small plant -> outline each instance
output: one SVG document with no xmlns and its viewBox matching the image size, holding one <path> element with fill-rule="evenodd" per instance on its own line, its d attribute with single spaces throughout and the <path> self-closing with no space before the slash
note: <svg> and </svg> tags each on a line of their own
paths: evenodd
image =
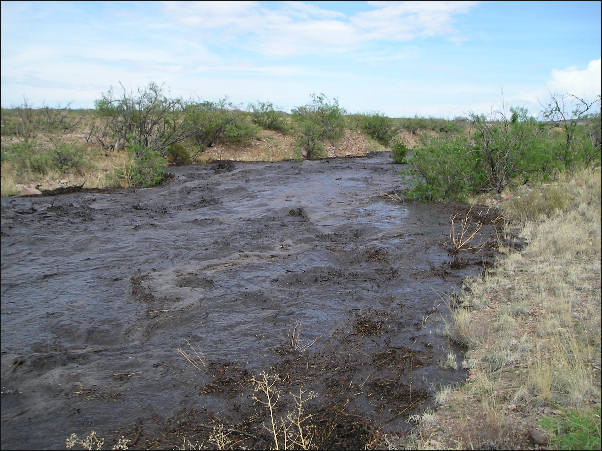
<svg viewBox="0 0 602 451">
<path fill-rule="evenodd" d="M 118 169 L 108 176 L 108 184 L 113 185 L 118 184 L 132 187 L 145 188 L 158 185 L 164 181 L 167 177 L 167 160 L 158 151 L 154 151 L 149 147 L 143 148 L 132 140 L 128 148 L 128 160 L 124 168 Z"/>
<path fill-rule="evenodd" d="M 302 352 L 306 351 L 308 349 L 317 341 L 319 337 L 317 337 L 313 340 L 309 342 L 302 344 L 299 337 L 301 328 L 301 322 L 297 321 L 294 326 L 290 329 L 288 333 L 290 341 L 290 348 L 295 351 Z"/>
<path fill-rule="evenodd" d="M 600 407 L 596 407 L 591 411 L 567 410 L 560 415 L 542 418 L 538 422 L 547 432 L 550 436 L 550 442 L 551 448 L 556 449 L 579 450 L 593 450 L 600 449 L 601 445 L 601 427 L 600 425 L 601 411 Z"/>
<path fill-rule="evenodd" d="M 84 170 L 92 166 L 86 157 L 85 149 L 82 147 L 77 145 L 65 143 L 57 143 L 51 152 L 53 161 L 53 166 L 62 173 L 69 172 L 73 172 L 82 175 Z"/>
<path fill-rule="evenodd" d="M 91 431 L 88 436 L 81 438 L 75 433 L 71 434 L 66 440 L 65 445 L 66 449 L 72 449 L 76 447 L 81 447 L 87 450 L 101 450 L 104 444 L 104 439 L 97 436 L 95 431 Z M 131 441 L 122 436 L 121 436 L 111 449 L 114 450 L 127 450 Z"/>
<path fill-rule="evenodd" d="M 331 142 L 336 142 L 343 136 L 345 124 L 344 111 L 338 104 L 337 98 L 330 102 L 324 94 L 314 95 L 312 104 L 301 106 L 296 108 L 292 111 L 294 119 L 297 123 L 299 136 L 297 143 L 297 151 L 298 155 L 308 159 L 318 158 L 324 155 L 324 148 L 323 143 L 327 140 Z"/>
<path fill-rule="evenodd" d="M 447 355 L 446 360 L 444 366 L 451 369 L 456 370 L 457 370 L 457 365 L 456 356 L 453 352 L 449 352 Z"/>
<path fill-rule="evenodd" d="M 395 133 L 392 120 L 389 118 L 381 114 L 374 114 L 370 115 L 360 115 L 359 125 L 360 129 L 383 145 L 388 146 Z"/>
<path fill-rule="evenodd" d="M 216 102 L 205 101 L 201 102 L 189 102 L 185 104 L 183 109 L 184 115 L 184 127 L 189 130 L 190 135 L 198 147 L 199 153 L 219 142 L 243 143 L 257 136 L 258 129 L 243 112 L 238 110 L 224 98 Z"/>
<path fill-rule="evenodd" d="M 275 111 L 272 103 L 268 102 L 258 102 L 258 105 L 250 105 L 250 108 L 253 122 L 263 128 L 266 129 L 277 131 L 285 133 L 288 131 L 288 125 L 283 115 Z"/>
<path fill-rule="evenodd" d="M 169 164 L 176 165 L 187 165 L 191 164 L 191 156 L 187 149 L 183 145 L 179 143 L 175 143 L 168 147 L 167 148 L 167 159 Z"/>
<path fill-rule="evenodd" d="M 66 440 L 65 445 L 67 449 L 72 449 L 77 446 L 80 446 L 87 450 L 101 450 L 104 443 L 104 439 L 97 436 L 95 431 L 91 431 L 89 435 L 85 437 L 80 438 L 74 433 L 69 436 Z"/>
<path fill-rule="evenodd" d="M 394 163 L 399 164 L 407 164 L 407 156 L 408 150 L 404 143 L 399 141 L 395 141 L 392 148 L 391 153 Z"/>
<path fill-rule="evenodd" d="M 186 360 L 198 370 L 201 371 L 206 368 L 207 365 L 205 355 L 200 350 L 195 348 L 187 339 L 186 342 L 190 351 L 185 351 L 180 345 L 177 349 L 178 353 L 183 356 Z"/>
<path fill-rule="evenodd" d="M 450 240 L 447 244 L 449 254 L 455 255 L 461 251 L 480 249 L 485 243 L 485 241 L 476 246 L 472 246 L 469 244 L 475 237 L 482 228 L 482 224 L 480 221 L 475 223 L 471 220 L 471 216 L 472 206 L 460 221 L 460 230 L 456 231 L 455 221 L 461 216 L 459 213 L 454 214 L 450 219 L 451 226 L 450 235 Z"/>
<path fill-rule="evenodd" d="M 314 416 L 305 412 L 304 404 L 317 396 L 314 392 L 307 392 L 299 387 L 299 395 L 291 394 L 295 404 L 294 410 L 288 412 L 283 416 L 277 417 L 275 407 L 282 395 L 276 385 L 281 379 L 276 375 L 271 375 L 261 372 L 259 378 L 253 377 L 254 391 L 253 399 L 268 409 L 270 420 L 270 425 L 265 427 L 271 434 L 275 449 L 299 449 L 308 450 L 314 447 L 312 442 L 314 430 L 311 424 L 306 423 Z"/>
</svg>

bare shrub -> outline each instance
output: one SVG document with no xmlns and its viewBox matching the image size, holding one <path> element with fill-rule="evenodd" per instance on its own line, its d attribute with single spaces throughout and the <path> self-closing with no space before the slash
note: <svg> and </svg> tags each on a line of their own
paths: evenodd
<svg viewBox="0 0 602 451">
<path fill-rule="evenodd" d="M 472 245 L 470 244 L 480 231 L 483 225 L 481 221 L 474 222 L 471 218 L 472 206 L 464 215 L 461 219 L 459 230 L 456 230 L 456 220 L 461 217 L 461 213 L 454 214 L 450 219 L 451 228 L 450 233 L 450 240 L 446 243 L 450 254 L 454 255 L 462 251 L 477 250 L 483 247 L 486 242 L 485 241 L 477 245 Z"/>
<path fill-rule="evenodd" d="M 95 134 L 98 142 L 106 149 L 113 149 L 117 150 L 131 140 L 142 148 L 149 148 L 154 151 L 159 151 L 164 157 L 168 146 L 177 143 L 190 136 L 191 131 L 181 122 L 182 102 L 179 98 L 171 99 L 164 95 L 161 87 L 152 81 L 145 89 L 139 88 L 137 94 L 127 93 L 125 88 L 122 84 L 123 93 L 120 97 L 116 97 L 111 89 L 95 102 L 96 110 L 99 116 L 106 120 L 102 129 L 98 129 Z"/>
<path fill-rule="evenodd" d="M 305 412 L 304 404 L 317 396 L 314 392 L 307 392 L 300 387 L 298 395 L 291 394 L 295 405 L 294 409 L 281 416 L 277 416 L 275 408 L 281 397 L 281 392 L 277 385 L 280 380 L 278 375 L 261 372 L 258 377 L 253 377 L 254 392 L 253 399 L 267 409 L 269 413 L 270 422 L 268 426 L 263 425 L 271 435 L 274 449 L 301 449 L 305 450 L 314 448 L 313 439 L 315 428 L 307 422 L 314 416 Z"/>
</svg>

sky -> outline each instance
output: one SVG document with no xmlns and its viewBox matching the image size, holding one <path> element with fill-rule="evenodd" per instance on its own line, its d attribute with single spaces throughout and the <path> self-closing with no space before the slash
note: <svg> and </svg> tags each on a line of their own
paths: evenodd
<svg viewBox="0 0 602 451">
<path fill-rule="evenodd" d="M 170 97 L 215 101 L 224 98 L 244 109 L 250 103 L 269 101 L 283 112 L 311 102 L 311 93 L 323 93 L 351 113 L 381 113 L 391 117 L 428 116 L 450 118 L 476 113 L 485 114 L 521 105 L 537 116 L 552 94 L 572 93 L 592 101 L 601 90 L 601 2 L 170 2 L 2 2 L 1 7 L 1 106 L 8 108 L 23 104 L 25 98 L 32 106 L 67 106 L 74 108 L 94 108 L 94 101 L 111 88 L 120 93 L 120 83 L 131 93 L 156 81 Z"/>
</svg>

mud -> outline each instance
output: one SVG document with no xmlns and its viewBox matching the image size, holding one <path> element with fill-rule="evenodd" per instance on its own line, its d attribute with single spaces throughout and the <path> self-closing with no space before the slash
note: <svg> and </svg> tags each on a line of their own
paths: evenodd
<svg viewBox="0 0 602 451">
<path fill-rule="evenodd" d="M 459 291 L 463 277 L 478 275 L 492 260 L 494 247 L 486 245 L 469 252 L 449 253 L 450 216 L 462 206 L 393 202 L 387 194 L 408 187 L 387 152 L 364 157 L 277 163 L 220 163 L 173 168 L 173 177 L 165 187 L 93 193 L 81 190 L 59 195 L 2 199 L 2 428 L 2 448 L 62 448 L 71 432 L 84 435 L 95 429 L 109 447 L 118 436 L 125 435 L 133 447 L 168 448 L 182 445 L 183 439 L 215 448 L 215 428 L 222 427 L 234 447 L 264 448 L 273 445 L 265 406 L 255 400 L 253 379 L 265 370 L 282 396 L 274 411 L 279 417 L 295 406 L 289 393 L 315 392 L 303 407 L 312 416 L 306 425 L 315 446 L 331 448 L 360 448 L 376 441 L 381 433 L 405 434 L 409 429 L 408 416 L 432 406 L 434 394 L 443 387 L 463 380 L 462 353 L 441 333 L 450 314 L 445 295 Z M 494 220 L 485 223 L 475 242 L 489 240 L 496 224 Z M 445 365 L 449 351 L 457 355 L 458 370 Z"/>
</svg>

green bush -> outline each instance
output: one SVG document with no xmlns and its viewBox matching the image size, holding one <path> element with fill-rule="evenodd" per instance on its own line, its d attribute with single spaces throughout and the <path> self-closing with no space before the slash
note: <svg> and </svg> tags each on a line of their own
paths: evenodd
<svg viewBox="0 0 602 451">
<path fill-rule="evenodd" d="M 232 143 L 243 144 L 258 136 L 259 128 L 248 119 L 246 115 L 239 111 L 235 111 L 232 115 L 232 119 L 225 127 L 222 135 L 218 137 L 218 140 L 225 143 Z"/>
<path fill-rule="evenodd" d="M 361 115 L 359 122 L 360 129 L 383 145 L 388 146 L 396 131 L 393 127 L 393 121 L 389 118 L 381 114 L 373 114 L 371 115 Z"/>
<path fill-rule="evenodd" d="M 289 128 L 285 118 L 282 114 L 275 111 L 272 103 L 268 102 L 258 102 L 258 105 L 250 105 L 251 113 L 253 122 L 263 128 L 266 129 L 287 133 Z"/>
<path fill-rule="evenodd" d="M 208 147 L 210 147 L 219 142 L 243 143 L 257 136 L 258 131 L 258 127 L 250 122 L 249 118 L 241 111 L 235 109 L 233 105 L 224 99 L 217 102 L 203 101 L 205 102 L 190 102 L 184 106 L 184 122 L 200 151 L 204 151 Z"/>
<path fill-rule="evenodd" d="M 191 164 L 191 156 L 187 149 L 180 143 L 175 143 L 177 144 L 173 144 L 167 148 L 167 159 L 169 164 L 178 165 L 187 165 Z"/>
<path fill-rule="evenodd" d="M 52 157 L 55 169 L 59 170 L 62 173 L 70 172 L 72 173 L 83 174 L 83 171 L 91 167 L 91 163 L 87 157 L 85 149 L 79 145 L 64 143 L 55 144 L 55 147 L 52 151 Z"/>
<path fill-rule="evenodd" d="M 601 446 L 601 429 L 600 422 L 601 408 L 598 406 L 591 411 L 566 410 L 560 415 L 541 418 L 538 422 L 546 431 L 550 437 L 550 445 L 551 449 L 576 450 L 599 450 Z"/>
<path fill-rule="evenodd" d="M 407 164 L 407 156 L 408 150 L 404 143 L 400 142 L 401 141 L 397 141 L 393 143 L 391 152 L 391 156 L 396 164 Z"/>
<path fill-rule="evenodd" d="M 344 111 L 338 104 L 338 100 L 329 101 L 327 97 L 323 94 L 318 95 L 312 94 L 312 103 L 307 105 L 297 107 L 292 110 L 293 117 L 297 124 L 298 132 L 299 136 L 297 140 L 297 154 L 309 159 L 316 158 L 324 155 L 324 142 L 327 140 L 333 143 L 341 139 L 344 133 L 345 124 Z"/>
<path fill-rule="evenodd" d="M 500 193 L 512 181 L 523 183 L 533 180 L 548 180 L 558 171 L 579 166 L 598 165 L 600 161 L 600 150 L 597 146 L 595 126 L 588 126 L 587 122 L 575 125 L 571 130 L 570 141 L 570 152 L 567 156 L 567 131 L 562 128 L 554 128 L 531 117 L 525 108 L 511 108 L 510 119 L 501 114 L 492 118 L 475 115 L 471 116 L 470 138 L 448 133 L 429 138 L 422 135 L 422 142 L 411 161 L 412 172 L 420 177 L 417 185 L 408 195 L 427 199 L 452 198 L 462 198 L 471 193 L 490 191 Z M 561 199 L 550 194 L 541 199 L 532 198 L 527 201 L 532 212 L 525 215 L 537 214 L 562 203 Z M 519 210 L 524 207 L 516 205 Z"/>
<path fill-rule="evenodd" d="M 423 135 L 421 139 L 421 145 L 416 148 L 411 161 L 412 172 L 419 177 L 416 187 L 407 192 L 408 199 L 436 200 L 443 198 L 462 200 L 473 190 L 474 186 L 480 184 L 480 172 L 476 167 L 476 162 L 474 156 L 474 147 L 467 137 L 463 136 L 444 135 L 437 137 L 430 137 Z"/>
<path fill-rule="evenodd" d="M 167 177 L 167 161 L 160 152 L 153 150 L 149 147 L 143 148 L 131 138 L 128 148 L 128 160 L 124 168 L 116 170 L 107 176 L 107 181 L 109 185 L 121 185 L 124 181 L 127 186 L 142 188 L 152 187 L 161 184 Z"/>
<path fill-rule="evenodd" d="M 304 158 L 309 159 L 321 158 L 326 157 L 326 153 L 323 141 L 322 134 L 323 131 L 320 125 L 310 120 L 305 120 L 298 123 L 299 131 L 299 136 L 297 139 L 295 146 L 295 158 L 300 159 Z"/>
<path fill-rule="evenodd" d="M 11 162 L 14 166 L 18 175 L 21 176 L 27 174 L 35 173 L 43 175 L 50 171 L 52 167 L 52 159 L 51 154 L 47 151 L 40 149 L 36 143 L 32 141 L 25 141 L 7 145 L 2 147 L 5 155 L 4 159 Z"/>
</svg>

